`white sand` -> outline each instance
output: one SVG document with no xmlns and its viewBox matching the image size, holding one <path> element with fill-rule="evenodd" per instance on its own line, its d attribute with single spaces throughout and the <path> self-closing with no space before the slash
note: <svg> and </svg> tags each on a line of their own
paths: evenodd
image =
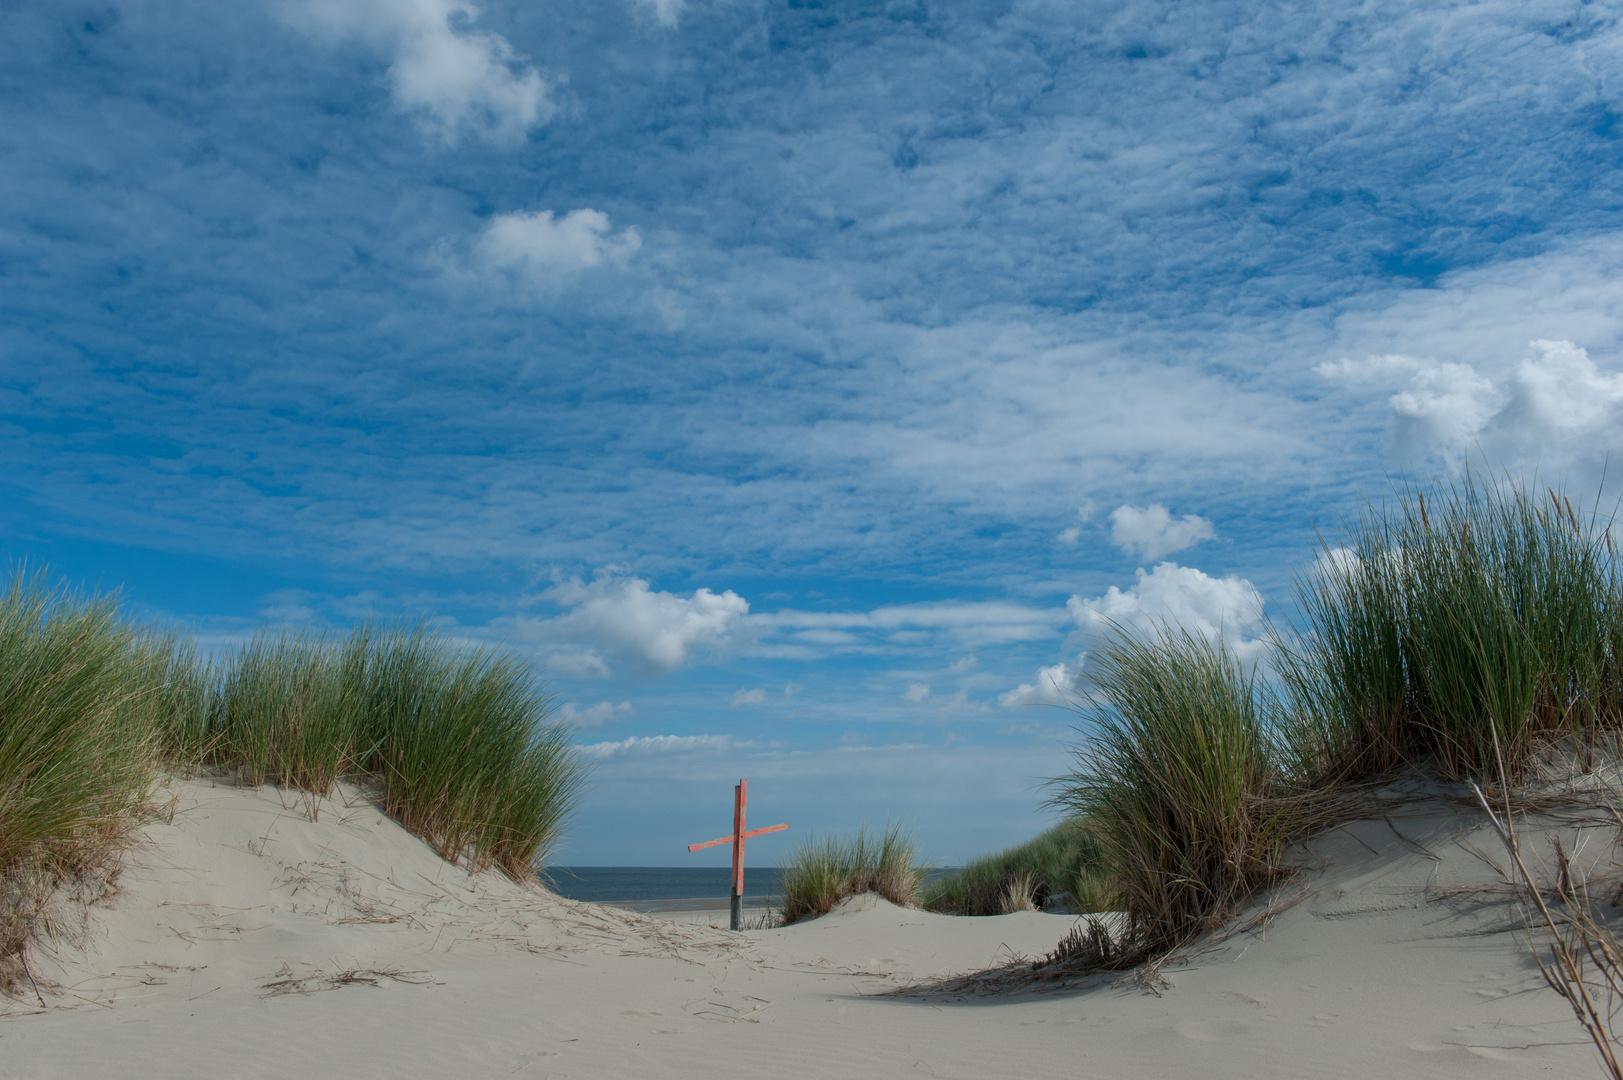
<svg viewBox="0 0 1623 1080">
<path fill-rule="evenodd" d="M 1597 1060 L 1563 1001 L 1546 989 L 1515 935 L 1498 931 L 1510 909 L 1469 894 L 1446 899 L 1449 886 L 1493 884 L 1498 841 L 1470 815 L 1437 804 L 1342 828 L 1301 855 L 1322 868 L 1297 880 L 1312 893 L 1257 932 L 1238 936 L 1171 970 L 1160 995 L 1106 985 L 1063 993 L 953 999 L 875 996 L 906 984 L 1044 953 L 1072 926 L 1071 918 L 1033 913 L 986 919 L 944 918 L 862 897 L 829 917 L 789 928 L 735 934 L 567 900 L 448 865 L 361 799 L 322 803 L 315 823 L 278 790 L 177 783 L 175 810 L 130 857 L 111 905 L 95 909 L 88 939 L 33 958 L 35 975 L 60 986 L 43 1011 L 30 999 L 7 1002 L 0 1024 L 0 1077 L 646 1077 L 1309 1077 L 1598 1076 Z M 1590 858 L 1610 850 L 1610 836 L 1588 831 Z M 384 972 L 369 982 L 333 982 L 345 972 Z"/>
</svg>

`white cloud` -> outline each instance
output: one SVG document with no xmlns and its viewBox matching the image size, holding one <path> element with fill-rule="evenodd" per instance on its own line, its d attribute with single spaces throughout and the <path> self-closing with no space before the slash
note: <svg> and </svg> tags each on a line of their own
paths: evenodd
<svg viewBox="0 0 1623 1080">
<path fill-rule="evenodd" d="M 630 737 L 624 740 L 603 742 L 577 746 L 576 750 L 588 758 L 599 759 L 615 757 L 643 757 L 688 754 L 718 753 L 753 748 L 759 745 L 756 741 L 742 741 L 727 735 L 701 735 L 687 736 L 661 735 L 649 737 Z"/>
<path fill-rule="evenodd" d="M 1406 382 L 1406 387 L 1388 398 L 1397 442 L 1407 452 L 1425 449 L 1438 442 L 1455 452 L 1464 449 L 1496 411 L 1494 383 L 1478 374 L 1471 365 L 1416 358 L 1399 354 L 1387 354 L 1356 361 L 1346 359 L 1318 366 L 1319 373 L 1349 383 Z"/>
<path fill-rule="evenodd" d="M 746 690 L 741 688 L 734 693 L 730 707 L 736 709 L 749 705 L 755 705 L 763 703 L 766 697 L 766 691 L 761 688 Z"/>
<path fill-rule="evenodd" d="M 662 26 L 671 27 L 676 26 L 686 5 L 686 0 L 634 0 L 636 9 L 651 17 Z"/>
<path fill-rule="evenodd" d="M 915 703 L 920 703 L 928 699 L 931 693 L 931 688 L 928 684 L 914 682 L 908 684 L 906 689 L 901 696 L 903 700 Z"/>
<path fill-rule="evenodd" d="M 1455 462 L 1481 448 L 1496 466 L 1515 462 L 1554 465 L 1600 460 L 1623 445 L 1623 416 L 1623 374 L 1603 374 L 1585 350 L 1569 341 L 1534 340 L 1527 355 L 1498 379 L 1479 372 L 1470 364 L 1391 354 L 1319 365 L 1320 374 L 1349 384 L 1399 383 L 1402 387 L 1388 399 L 1397 443 L 1407 453 L 1437 452 Z"/>
<path fill-rule="evenodd" d="M 644 580 L 600 571 L 589 583 L 573 577 L 546 591 L 545 598 L 570 610 L 551 620 L 519 620 L 520 633 L 542 644 L 549 664 L 580 674 L 608 675 L 610 657 L 644 673 L 665 673 L 689 663 L 699 649 L 722 644 L 748 612 L 748 602 L 730 590 L 718 594 L 702 587 L 687 597 L 655 590 Z"/>
<path fill-rule="evenodd" d="M 1112 531 L 1112 542 L 1123 550 L 1150 560 L 1187 548 L 1198 542 L 1214 538 L 1215 534 L 1211 522 L 1197 515 L 1188 515 L 1174 519 L 1164 505 L 1157 503 L 1145 508 L 1123 505 L 1109 515 Z"/>
<path fill-rule="evenodd" d="M 1502 436 L 1524 446 L 1575 445 L 1597 442 L 1606 447 L 1618 446 L 1620 423 L 1617 407 L 1623 403 L 1623 373 L 1603 375 L 1585 350 L 1568 341 L 1537 340 L 1530 343 L 1532 354 L 1518 365 L 1509 381 L 1509 401 L 1490 422 L 1491 435 Z"/>
<path fill-rule="evenodd" d="M 1137 570 L 1137 584 L 1124 592 L 1114 585 L 1101 597 L 1086 599 L 1074 595 L 1068 602 L 1068 609 L 1080 630 L 1094 635 L 1106 632 L 1113 626 L 1136 632 L 1152 631 L 1162 624 L 1172 624 L 1216 642 L 1221 637 L 1239 658 L 1249 660 L 1261 654 L 1263 598 L 1249 580 L 1235 576 L 1213 578 L 1197 569 L 1163 561 L 1151 571 Z"/>
<path fill-rule="evenodd" d="M 583 729 L 602 726 L 634 715 L 632 703 L 628 700 L 615 704 L 604 700 L 589 707 L 581 708 L 573 702 L 567 702 L 559 709 L 559 719 L 579 729 Z"/>
<path fill-rule="evenodd" d="M 486 268 L 517 274 L 538 285 L 555 284 L 583 271 L 607 265 L 624 265 L 642 244 L 638 231 L 631 226 L 612 236 L 609 215 L 593 209 L 580 208 L 556 218 L 551 211 L 519 212 L 496 215 L 476 242 L 475 253 Z"/>
<path fill-rule="evenodd" d="M 788 609 L 756 616 L 751 621 L 761 629 L 788 632 L 798 641 L 831 646 L 856 646 L 864 643 L 863 632 L 883 632 L 887 641 L 913 645 L 928 640 L 931 633 L 945 633 L 956 643 L 967 647 L 1048 639 L 1066 620 L 1066 615 L 1057 609 L 1031 607 L 1003 601 L 947 602 L 887 606 L 864 612 L 813 612 Z"/>
<path fill-rule="evenodd" d="M 283 8 L 292 23 L 313 36 L 331 40 L 357 39 L 394 57 L 388 74 L 396 104 L 421 118 L 423 124 L 446 142 L 453 142 L 466 131 L 501 142 L 515 142 L 555 113 L 549 86 L 533 66 L 521 62 L 504 36 L 472 27 L 481 10 L 472 0 L 295 0 Z"/>
<path fill-rule="evenodd" d="M 1065 544 L 1074 543 L 1080 535 L 1082 525 L 1088 524 L 1095 512 L 1095 507 L 1091 500 L 1084 500 L 1077 510 L 1077 515 L 1078 524 L 1067 528 L 1058 535 L 1058 539 Z"/>
<path fill-rule="evenodd" d="M 1317 576 L 1341 578 L 1353 576 L 1359 570 L 1362 561 L 1356 551 L 1348 547 L 1339 546 L 1328 550 L 1321 551 L 1314 561 L 1313 573 Z"/>
<path fill-rule="evenodd" d="M 1079 657 L 1075 664 L 1061 663 L 1039 669 L 1033 683 L 1020 685 L 1015 689 L 999 695 L 999 704 L 1005 707 L 1017 707 L 1033 705 L 1065 706 L 1082 699 L 1086 695 L 1079 687 L 1079 678 L 1083 657 Z"/>
</svg>

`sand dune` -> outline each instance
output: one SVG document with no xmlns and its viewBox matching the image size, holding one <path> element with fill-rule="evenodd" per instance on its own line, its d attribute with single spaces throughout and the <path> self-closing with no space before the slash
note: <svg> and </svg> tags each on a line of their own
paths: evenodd
<svg viewBox="0 0 1623 1080">
<path fill-rule="evenodd" d="M 1103 981 L 1057 993 L 890 995 L 891 991 L 1046 953 L 1073 924 L 1070 918 L 1032 913 L 974 920 L 931 915 L 864 896 L 807 925 L 738 934 L 572 901 L 451 866 L 349 789 L 310 818 L 302 795 L 190 781 L 173 784 L 171 804 L 129 857 L 115 894 L 92 910 L 87 930 L 33 956 L 49 1007 L 13 999 L 0 1020 L 0 1076 L 17 1077 L 541 1076 L 1286 1077 L 1595 1075 L 1595 1056 L 1563 1001 L 1547 990 L 1510 925 L 1514 915 L 1493 868 L 1498 840 L 1464 808 L 1438 799 L 1393 800 L 1391 814 L 1341 827 L 1295 854 L 1306 870 L 1272 898 L 1276 906 L 1301 897 L 1266 923 L 1166 967 L 1159 993 Z M 1594 858 L 1610 852 L 1611 837 L 1594 822 L 1549 819 Z"/>
</svg>

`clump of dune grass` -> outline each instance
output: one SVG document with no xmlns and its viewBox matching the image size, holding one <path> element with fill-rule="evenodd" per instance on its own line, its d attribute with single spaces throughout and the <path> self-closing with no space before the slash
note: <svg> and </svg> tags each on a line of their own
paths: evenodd
<svg viewBox="0 0 1623 1080">
<path fill-rule="evenodd" d="M 780 915 L 785 926 L 803 918 L 821 916 L 849 897 L 871 891 L 900 906 L 913 906 L 917 901 L 920 883 L 928 868 L 917 862 L 917 846 L 910 832 L 892 824 L 876 840 L 863 828 L 852 838 L 814 837 L 799 844 L 781 870 L 782 907 Z"/>
<path fill-rule="evenodd" d="M 550 719 L 552 700 L 523 660 L 489 648 L 458 649 L 442 635 L 420 628 L 383 634 L 364 627 L 350 641 L 340 670 L 358 672 L 357 705 L 368 721 L 360 765 L 379 785 L 385 809 L 412 831 L 430 840 L 447 859 L 464 859 L 475 867 L 494 865 L 518 880 L 528 880 L 557 844 L 584 779 L 583 766 L 569 746 L 571 729 Z"/>
<path fill-rule="evenodd" d="M 1056 803 L 1086 816 L 1099 832 L 1109 892 L 1125 910 L 1126 923 L 1112 939 L 1078 937 L 1071 952 L 1128 966 L 1175 947 L 1211 927 L 1249 893 L 1278 879 L 1283 845 L 1321 825 L 1331 796 L 1350 781 L 1366 781 L 1407 766 L 1455 780 L 1499 774 L 1502 787 L 1516 784 L 1542 745 L 1561 738 L 1592 745 L 1598 733 L 1623 728 L 1623 594 L 1608 525 L 1552 489 L 1537 497 L 1514 483 L 1489 488 L 1470 474 L 1432 489 L 1399 488 L 1390 504 L 1367 507 L 1339 546 L 1326 543 L 1317 565 L 1297 581 L 1299 625 L 1271 634 L 1269 662 L 1278 682 L 1265 687 L 1221 645 L 1168 626 L 1143 635 L 1118 631 L 1089 655 L 1096 704 L 1081 709 L 1086 738 L 1073 773 L 1057 782 Z"/>
<path fill-rule="evenodd" d="M 1127 920 L 1113 955 L 1126 964 L 1177 946 L 1212 926 L 1254 890 L 1278 879 L 1282 849 L 1299 821 L 1292 801 L 1275 798 L 1278 776 L 1266 713 L 1271 699 L 1224 646 L 1175 627 L 1159 627 L 1146 635 L 1117 630 L 1088 656 L 1098 704 L 1088 708 L 1089 739 L 1076 751 L 1078 770 L 1056 783 L 1054 802 L 1083 816 L 1097 829 L 1102 863 L 1109 868 L 1110 890 L 1125 911 Z"/>
<path fill-rule="evenodd" d="M 425 627 L 382 627 L 365 623 L 340 642 L 317 635 L 259 634 L 222 668 L 206 722 L 198 731 L 178 726 L 185 744 L 170 747 L 179 759 L 226 771 L 249 784 L 276 783 L 325 797 L 342 778 L 376 785 L 386 811 L 448 858 L 478 869 L 493 865 L 517 880 L 527 881 L 557 843 L 583 780 L 583 767 L 569 746 L 569 728 L 551 720 L 551 699 L 524 661 L 491 648 L 466 648 Z"/>
<path fill-rule="evenodd" d="M 215 770 L 252 784 L 275 783 L 324 797 L 341 778 L 375 786 L 386 810 L 442 853 L 477 869 L 492 866 L 525 883 L 557 843 L 583 780 L 583 766 L 569 746 L 569 729 L 551 719 L 551 699 L 526 662 L 492 648 L 467 648 L 430 629 L 362 626 L 341 641 L 310 634 L 261 634 L 217 666 L 205 665 L 184 638 L 125 620 L 112 597 L 87 598 L 49 583 L 42 573 L 13 573 L 0 596 L 0 989 L 10 989 L 27 976 L 24 949 L 51 896 L 69 884 L 88 896 L 96 879 L 108 880 L 163 768 Z"/>
<path fill-rule="evenodd" d="M 1497 767 L 1492 733 L 1497 730 L 1509 779 L 1517 780 L 1542 737 L 1615 728 L 1623 721 L 1623 596 L 1609 529 L 1552 489 L 1539 498 L 1517 484 L 1490 488 L 1468 473 L 1458 482 L 1432 489 L 1400 488 L 1389 506 L 1367 508 L 1338 547 L 1327 545 L 1317 567 L 1296 582 L 1300 625 L 1275 639 L 1276 664 L 1290 699 L 1296 771 L 1314 784 L 1370 777 L 1422 758 L 1450 780 L 1487 775 Z"/>
<path fill-rule="evenodd" d="M 212 723 L 196 736 L 191 752 L 198 753 L 201 763 L 226 771 L 247 785 L 278 784 L 321 796 L 329 795 L 340 778 L 359 772 L 358 759 L 364 755 L 367 719 L 361 707 L 365 657 L 337 646 L 320 635 L 260 632 L 226 663 L 214 695 Z"/>
<path fill-rule="evenodd" d="M 1063 893 L 1068 907 L 1079 912 L 1100 910 L 1109 905 L 1098 832 L 1082 817 L 1068 817 L 1027 842 L 973 861 L 960 869 L 930 882 L 925 888 L 919 906 L 942 913 L 971 916 L 990 916 L 1042 906 L 1051 898 Z"/>
<path fill-rule="evenodd" d="M 154 776 L 157 705 L 163 691 L 163 646 L 121 617 L 113 598 L 86 598 L 51 584 L 38 572 L 13 574 L 0 597 L 0 987 L 12 988 L 26 973 L 23 951 L 46 895 L 65 881 L 112 872 L 120 847 L 144 805 Z"/>
</svg>

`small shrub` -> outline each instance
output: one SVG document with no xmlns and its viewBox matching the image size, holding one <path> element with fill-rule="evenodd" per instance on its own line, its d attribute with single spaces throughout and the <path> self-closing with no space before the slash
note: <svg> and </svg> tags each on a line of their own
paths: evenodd
<svg viewBox="0 0 1623 1080">
<path fill-rule="evenodd" d="M 833 837 L 813 838 L 801 843 L 781 870 L 782 888 L 782 920 L 785 925 L 803 918 L 822 916 L 848 897 L 866 892 L 876 892 L 891 902 L 906 907 L 917 902 L 919 883 L 928 868 L 916 862 L 916 845 L 912 837 L 899 826 L 889 826 L 876 842 L 863 828 L 852 840 Z"/>
</svg>

